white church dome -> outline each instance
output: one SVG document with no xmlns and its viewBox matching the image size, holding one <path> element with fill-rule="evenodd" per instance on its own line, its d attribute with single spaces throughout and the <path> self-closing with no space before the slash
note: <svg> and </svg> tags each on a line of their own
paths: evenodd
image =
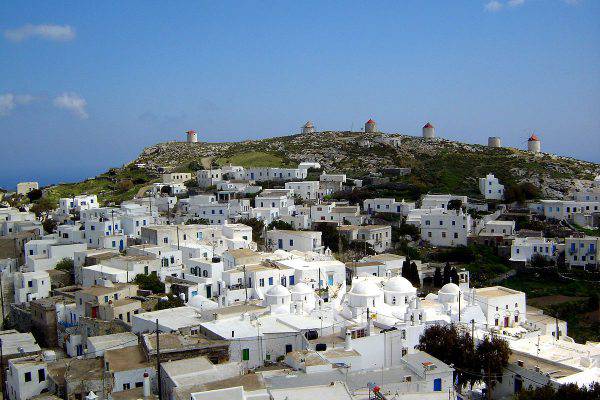
<svg viewBox="0 0 600 400">
<path fill-rule="evenodd" d="M 437 292 L 443 294 L 448 294 L 457 295 L 461 292 L 459 288 L 456 284 L 452 283 L 447 283 Z"/>
<path fill-rule="evenodd" d="M 389 291 L 403 293 L 407 293 L 416 292 L 416 290 L 409 281 L 405 278 L 401 276 L 396 276 L 387 280 L 384 287 L 384 290 Z"/>
<path fill-rule="evenodd" d="M 350 292 L 355 295 L 366 296 L 376 296 L 380 294 L 380 290 L 375 283 L 367 280 L 361 280 L 353 285 Z"/>
<path fill-rule="evenodd" d="M 299 282 L 299 283 L 293 286 L 290 291 L 295 294 L 311 294 L 313 293 L 313 289 L 305 283 L 303 282 Z"/>
<path fill-rule="evenodd" d="M 290 292 L 287 288 L 283 286 L 278 284 L 269 289 L 266 293 L 266 295 L 271 296 L 289 296 Z"/>
</svg>

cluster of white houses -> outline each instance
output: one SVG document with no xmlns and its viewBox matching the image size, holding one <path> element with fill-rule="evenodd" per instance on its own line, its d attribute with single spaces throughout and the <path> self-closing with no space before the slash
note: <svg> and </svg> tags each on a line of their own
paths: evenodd
<svg viewBox="0 0 600 400">
<path fill-rule="evenodd" d="M 525 293 L 499 286 L 472 289 L 467 271 L 461 271 L 457 282 L 446 284 L 438 290 L 423 296 L 401 273 L 406 257 L 393 254 L 392 225 L 401 220 L 417 229 L 424 244 L 442 247 L 464 246 L 472 242 L 505 246 L 512 262 L 528 263 L 537 255 L 552 260 L 564 251 L 567 266 L 598 266 L 599 238 L 582 235 L 559 239 L 523 234 L 502 206 L 488 213 L 487 205 L 459 195 L 427 194 L 416 203 L 392 198 L 369 198 L 358 204 L 323 199 L 347 186 L 345 174 L 321 173 L 318 181 L 306 181 L 309 169 L 319 170 L 320 164 L 306 161 L 295 168 L 248 168 L 229 166 L 190 173 L 167 173 L 150 190 L 150 196 L 123 202 L 119 207 L 101 207 L 95 194 L 62 198 L 51 217 L 59 223 L 54 233 L 46 234 L 35 214 L 11 208 L 0 209 L 0 288 L 3 299 L 2 311 L 18 328 L 35 334 L 1 331 L 6 397 L 12 400 L 27 400 L 48 392 L 69 399 L 119 399 L 156 398 L 160 389 L 162 399 L 303 399 L 317 395 L 329 398 L 363 399 L 365 388 L 376 385 L 381 395 L 423 399 L 444 399 L 455 395 L 453 367 L 415 349 L 425 328 L 437 324 L 463 324 L 476 331 L 477 339 L 493 334 L 506 338 L 514 354 L 496 393 L 508 396 L 526 386 L 558 385 L 573 382 L 584 385 L 600 379 L 600 346 L 593 343 L 577 344 L 568 335 L 566 324 L 526 305 Z M 587 189 L 574 193 L 570 200 L 544 200 L 530 205 L 529 212 L 570 224 L 597 228 L 600 190 L 600 177 Z M 347 243 L 360 242 L 375 253 L 347 263 L 337 260 L 325 243 L 318 224 L 330 224 Z M 482 197 L 494 204 L 504 199 L 504 186 L 491 173 L 478 181 Z M 259 233 L 241 222 L 250 218 L 263 221 L 266 227 L 277 220 L 288 223 L 292 229 L 265 228 L 259 245 L 253 238 Z M 164 285 L 164 294 L 154 294 L 138 285 L 152 275 Z M 206 193 L 184 197 L 187 182 L 194 180 Z M 420 280 L 433 275 L 434 267 L 416 260 Z M 156 369 L 157 343 L 160 337 L 160 352 L 169 355 L 161 365 L 160 382 Z M 260 181 L 280 181 L 279 189 L 261 189 Z M 430 123 L 423 128 L 427 139 L 436 136 Z M 65 271 L 65 259 L 72 260 L 72 271 Z M 376 131 L 375 122 L 371 120 L 365 130 Z M 172 302 L 180 302 L 179 307 L 162 309 Z M 189 132 L 190 144 L 198 138 Z"/>
</svg>

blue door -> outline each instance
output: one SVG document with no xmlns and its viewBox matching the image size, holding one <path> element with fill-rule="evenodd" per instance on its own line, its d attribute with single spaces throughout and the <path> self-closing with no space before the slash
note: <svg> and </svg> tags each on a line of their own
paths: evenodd
<svg viewBox="0 0 600 400">
<path fill-rule="evenodd" d="M 442 389 L 442 382 L 441 378 L 436 378 L 434 381 L 434 385 L 433 390 L 436 391 L 441 391 Z"/>
<path fill-rule="evenodd" d="M 334 278 L 332 275 L 328 277 L 328 285 L 331 286 L 334 284 Z"/>
<path fill-rule="evenodd" d="M 124 244 L 123 239 L 121 239 L 119 245 L 119 250 L 122 251 L 123 251 L 124 247 Z"/>
<path fill-rule="evenodd" d="M 283 241 L 282 239 L 278 239 L 278 248 L 281 249 L 283 248 Z"/>
</svg>

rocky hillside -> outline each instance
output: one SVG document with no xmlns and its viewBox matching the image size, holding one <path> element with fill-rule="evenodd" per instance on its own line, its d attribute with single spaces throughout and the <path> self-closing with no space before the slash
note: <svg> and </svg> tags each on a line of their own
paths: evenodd
<svg viewBox="0 0 600 400">
<path fill-rule="evenodd" d="M 369 134 L 354 132 L 321 132 L 315 133 L 227 143 L 199 143 L 191 144 L 179 142 L 162 143 L 147 148 L 130 165 L 144 163 L 149 170 L 156 170 L 161 167 L 167 170 L 186 170 L 210 161 L 220 164 L 229 163 L 246 166 L 295 166 L 299 161 L 319 161 L 327 172 L 345 172 L 350 177 L 361 177 L 388 167 L 411 167 L 412 174 L 401 179 L 404 184 L 418 187 L 422 191 L 476 195 L 478 191 L 477 178 L 492 172 L 506 185 L 524 182 L 529 182 L 539 188 L 544 196 L 560 198 L 576 187 L 583 186 L 600 172 L 599 164 L 544 153 L 536 155 L 512 148 L 492 148 L 440 139 L 432 140 L 397 134 Z M 377 141 L 383 136 L 401 138 L 401 144 L 398 148 Z"/>
</svg>

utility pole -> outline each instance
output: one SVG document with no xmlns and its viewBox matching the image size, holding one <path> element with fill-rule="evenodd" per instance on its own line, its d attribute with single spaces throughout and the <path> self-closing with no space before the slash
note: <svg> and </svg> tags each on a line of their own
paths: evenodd
<svg viewBox="0 0 600 400">
<path fill-rule="evenodd" d="M 461 293 L 459 290 L 458 299 L 458 320 L 460 326 L 461 318 Z"/>
<path fill-rule="evenodd" d="M 4 371 L 3 354 L 3 348 L 2 339 L 0 339 L 0 377 L 1 381 L 0 383 L 0 387 L 2 394 L 2 398 L 6 400 L 5 391 L 5 382 L 4 375 L 5 369 Z"/>
<path fill-rule="evenodd" d="M 162 393 L 161 368 L 160 354 L 159 327 L 158 318 L 157 320 L 156 318 L 156 339 L 157 361 L 157 376 L 158 392 L 158 396 L 159 400 L 163 400 Z"/>
<path fill-rule="evenodd" d="M 0 270 L 0 306 L 2 310 L 2 321 L 0 321 L 1 323 L 2 329 L 4 326 L 4 321 L 5 317 L 4 306 L 3 289 L 2 282 L 2 276 L 3 272 L 4 271 Z"/>
<path fill-rule="evenodd" d="M 556 339 L 558 342 L 559 338 L 559 329 L 558 316 L 558 312 L 556 312 L 555 315 L 556 331 Z"/>
<path fill-rule="evenodd" d="M 246 269 L 246 265 L 243 265 L 244 282 L 245 294 L 245 302 L 247 305 L 248 301 L 248 293 L 247 282 Z"/>
<path fill-rule="evenodd" d="M 474 333 L 475 327 L 475 322 L 473 318 L 471 321 L 471 326 L 473 346 L 473 348 L 474 352 L 476 348 L 475 343 Z"/>
<path fill-rule="evenodd" d="M 111 217 L 112 233 L 114 235 L 116 235 L 115 231 L 114 220 L 114 210 L 111 210 Z"/>
</svg>

